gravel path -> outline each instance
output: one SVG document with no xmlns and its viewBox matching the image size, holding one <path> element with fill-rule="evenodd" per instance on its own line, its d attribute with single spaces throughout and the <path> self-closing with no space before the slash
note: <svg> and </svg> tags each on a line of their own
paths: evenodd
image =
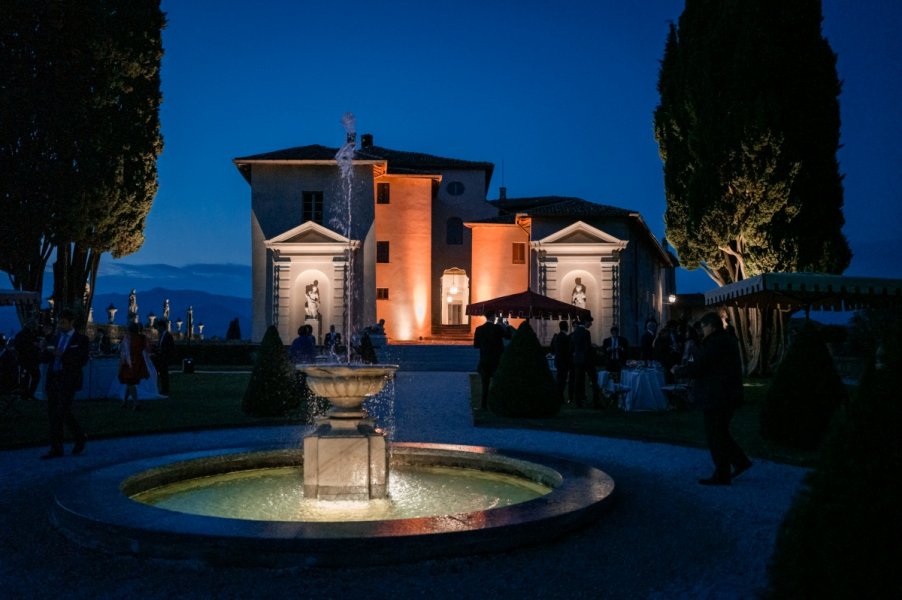
<svg viewBox="0 0 902 600">
<path fill-rule="evenodd" d="M 537 431 L 475 429 L 469 416 L 467 373 L 398 373 L 395 408 L 376 407 L 389 418 L 395 439 L 480 445 L 553 454 L 594 464 L 614 477 L 618 493 L 612 508 L 594 525 L 554 542 L 500 554 L 431 561 L 388 567 L 328 569 L 304 568 L 276 570 L 215 567 L 198 564 L 106 555 L 72 545 L 50 525 L 47 518 L 54 491 L 72 474 L 138 458 L 183 451 L 274 443 L 299 444 L 303 432 L 288 428 L 261 428 L 163 435 L 90 442 L 84 456 L 41 462 L 39 448 L 0 452 L 0 509 L 6 517 L 0 542 L 0 597 L 5 598 L 345 598 L 356 597 L 383 598 L 754 598 L 766 581 L 766 567 L 777 529 L 807 470 L 760 460 L 730 488 L 699 487 L 695 479 L 710 472 L 710 459 L 706 451 L 666 445 Z"/>
</svg>

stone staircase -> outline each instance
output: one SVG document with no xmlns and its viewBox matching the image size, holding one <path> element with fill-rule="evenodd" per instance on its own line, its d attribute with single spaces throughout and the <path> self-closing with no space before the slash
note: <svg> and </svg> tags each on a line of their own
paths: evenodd
<svg viewBox="0 0 902 600">
<path fill-rule="evenodd" d="M 455 344 L 460 343 L 472 343 L 473 334 L 470 329 L 470 325 L 464 324 L 462 325 L 433 325 L 432 330 L 432 339 L 433 343 L 437 343 L 446 342 Z"/>
</svg>

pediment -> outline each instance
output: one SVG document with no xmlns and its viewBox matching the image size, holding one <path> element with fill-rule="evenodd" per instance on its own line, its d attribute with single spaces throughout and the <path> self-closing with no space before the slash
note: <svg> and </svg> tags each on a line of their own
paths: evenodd
<svg viewBox="0 0 902 600">
<path fill-rule="evenodd" d="M 582 245 L 613 244 L 624 247 L 626 246 L 627 242 L 585 223 L 580 220 L 552 234 L 543 239 L 537 241 L 541 246 L 552 245 Z"/>
<path fill-rule="evenodd" d="M 346 244 L 350 241 L 346 237 L 312 221 L 308 221 L 266 241 L 265 244 L 268 246 L 283 244 L 332 244 L 337 243 Z"/>
</svg>

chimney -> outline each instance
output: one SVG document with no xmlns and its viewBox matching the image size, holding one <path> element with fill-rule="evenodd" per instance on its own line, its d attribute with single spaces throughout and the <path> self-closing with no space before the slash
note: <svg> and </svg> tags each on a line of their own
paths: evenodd
<svg viewBox="0 0 902 600">
<path fill-rule="evenodd" d="M 356 132 L 347 132 L 346 135 L 346 144 L 355 144 L 356 142 Z"/>
<path fill-rule="evenodd" d="M 369 133 L 366 133 L 361 136 L 361 149 L 371 148 L 373 145 L 373 135 Z"/>
<path fill-rule="evenodd" d="M 504 201 L 507 199 L 506 192 L 506 187 L 502 185 L 499 189 L 499 201 Z"/>
</svg>

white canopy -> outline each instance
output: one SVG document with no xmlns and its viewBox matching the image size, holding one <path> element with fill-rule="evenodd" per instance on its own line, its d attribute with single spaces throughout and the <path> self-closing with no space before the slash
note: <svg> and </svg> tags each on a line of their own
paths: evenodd
<svg viewBox="0 0 902 600">
<path fill-rule="evenodd" d="M 769 306 L 782 308 L 839 311 L 855 310 L 879 306 L 902 305 L 902 280 L 809 273 L 767 273 L 705 292 L 705 305 L 727 305 L 753 307 Z"/>
</svg>

